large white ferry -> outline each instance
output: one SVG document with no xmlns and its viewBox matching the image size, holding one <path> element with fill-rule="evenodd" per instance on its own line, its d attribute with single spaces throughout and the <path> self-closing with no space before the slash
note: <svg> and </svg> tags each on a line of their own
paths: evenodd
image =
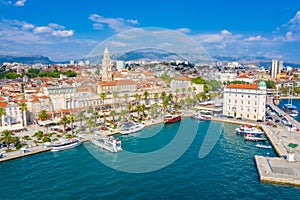
<svg viewBox="0 0 300 200">
<path fill-rule="evenodd" d="M 110 152 L 116 153 L 117 152 L 122 151 L 121 142 L 121 140 L 117 139 L 112 136 L 98 137 L 100 136 L 94 136 L 92 140 L 92 143 L 99 147 L 100 147 Z"/>
<path fill-rule="evenodd" d="M 122 125 L 120 133 L 123 134 L 129 134 L 134 133 L 140 131 L 144 128 L 144 124 L 142 124 L 134 122 L 124 122 Z"/>
</svg>

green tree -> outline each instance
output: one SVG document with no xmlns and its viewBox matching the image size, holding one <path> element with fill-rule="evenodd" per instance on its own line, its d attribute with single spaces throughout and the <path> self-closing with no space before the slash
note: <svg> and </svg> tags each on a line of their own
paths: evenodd
<svg viewBox="0 0 300 200">
<path fill-rule="evenodd" d="M 154 98 L 156 103 L 157 101 L 157 100 L 159 96 L 159 94 L 158 93 L 154 93 Z"/>
<path fill-rule="evenodd" d="M 127 92 L 126 94 L 124 94 L 125 103 L 127 104 L 128 102 L 129 96 Z"/>
<path fill-rule="evenodd" d="M 113 124 L 115 124 L 115 118 L 116 114 L 117 114 L 115 110 L 111 110 L 110 114 L 111 118 L 112 116 Z"/>
<path fill-rule="evenodd" d="M 41 110 L 41 111 L 38 116 L 39 119 L 43 121 L 48 120 L 49 119 L 49 115 L 48 115 L 46 110 Z"/>
<path fill-rule="evenodd" d="M 74 122 L 76 117 L 75 116 L 74 114 L 70 114 L 68 117 L 68 119 L 71 125 L 72 134 L 73 136 L 73 127 L 74 129 L 73 124 Z"/>
<path fill-rule="evenodd" d="M 148 105 L 148 98 L 150 94 L 146 91 L 142 94 L 144 95 L 146 105 Z"/>
<path fill-rule="evenodd" d="M 96 125 L 92 116 L 90 116 L 87 121 L 87 125 L 89 129 L 89 132 L 92 133 L 92 128 L 96 126 Z"/>
<path fill-rule="evenodd" d="M 122 121 L 124 121 L 125 116 L 128 114 L 127 110 L 122 109 L 120 112 L 119 116 L 120 116 Z"/>
<path fill-rule="evenodd" d="M 21 103 L 19 108 L 22 114 L 22 125 L 25 126 L 27 125 L 26 121 L 28 121 L 24 118 L 26 118 L 27 104 L 25 103 Z"/>
<path fill-rule="evenodd" d="M 161 97 L 162 101 L 164 101 L 166 97 L 166 92 L 164 91 L 161 92 Z"/>
<path fill-rule="evenodd" d="M 2 141 L 4 141 L 7 146 L 8 150 L 10 145 L 13 141 L 13 134 L 12 132 L 8 130 L 4 130 L 2 133 Z"/>
<path fill-rule="evenodd" d="M 4 108 L 0 108 L 0 128 L 2 125 L 2 116 L 5 116 L 6 114 L 5 109 Z"/>
<path fill-rule="evenodd" d="M 199 77 L 195 77 L 197 78 L 193 78 L 191 81 L 192 83 L 197 84 L 206 84 L 206 82 L 203 78 Z"/>
<path fill-rule="evenodd" d="M 275 89 L 276 87 L 276 82 L 275 82 L 271 80 L 267 80 L 266 82 L 265 80 L 266 86 L 268 89 Z"/>
<path fill-rule="evenodd" d="M 77 120 L 78 118 L 80 122 L 80 126 L 82 129 L 82 122 L 85 118 L 85 115 L 83 111 L 79 111 L 77 115 Z"/>
<path fill-rule="evenodd" d="M 69 122 L 69 118 L 68 117 L 64 115 L 61 119 L 59 123 L 62 125 L 63 125 L 63 132 L 65 132 L 66 128 L 66 126 Z"/>
<path fill-rule="evenodd" d="M 102 92 L 100 95 L 101 100 L 102 98 L 103 105 L 104 103 L 104 102 L 107 96 L 105 92 Z"/>
<path fill-rule="evenodd" d="M 138 113 L 138 118 L 140 116 L 140 112 L 142 112 L 142 106 L 141 105 L 137 105 L 136 108 L 136 109 Z"/>
</svg>

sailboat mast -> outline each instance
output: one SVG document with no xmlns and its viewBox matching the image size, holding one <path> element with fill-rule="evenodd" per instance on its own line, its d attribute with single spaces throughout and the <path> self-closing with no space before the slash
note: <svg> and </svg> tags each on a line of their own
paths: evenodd
<svg viewBox="0 0 300 200">
<path fill-rule="evenodd" d="M 292 106 L 292 101 L 293 91 L 293 82 L 292 84 L 292 93 L 290 95 L 290 101 L 291 103 L 290 103 Z"/>
</svg>

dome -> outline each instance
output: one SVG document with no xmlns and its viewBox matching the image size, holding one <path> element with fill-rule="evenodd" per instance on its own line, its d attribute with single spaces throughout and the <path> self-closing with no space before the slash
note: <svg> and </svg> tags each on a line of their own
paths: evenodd
<svg viewBox="0 0 300 200">
<path fill-rule="evenodd" d="M 266 88 L 266 83 L 264 81 L 260 81 L 258 84 L 258 87 L 261 88 Z"/>
</svg>

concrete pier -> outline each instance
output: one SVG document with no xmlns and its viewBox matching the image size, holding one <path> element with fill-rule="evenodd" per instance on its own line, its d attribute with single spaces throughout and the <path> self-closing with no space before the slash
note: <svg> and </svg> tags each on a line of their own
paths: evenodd
<svg viewBox="0 0 300 200">
<path fill-rule="evenodd" d="M 45 148 L 41 146 L 35 146 L 37 147 L 32 147 L 27 149 L 25 152 L 20 150 L 12 152 L 10 152 L 6 153 L 4 158 L 0 158 L 0 162 L 2 162 L 11 160 L 27 156 L 33 155 L 44 152 L 49 151 L 52 149 L 50 148 Z"/>
<path fill-rule="evenodd" d="M 255 160 L 260 180 L 260 181 L 281 184 L 287 184 L 291 185 L 300 186 L 300 163 L 298 162 L 291 163 L 287 162 L 284 158 L 274 158 L 259 156 L 255 156 Z"/>
</svg>

